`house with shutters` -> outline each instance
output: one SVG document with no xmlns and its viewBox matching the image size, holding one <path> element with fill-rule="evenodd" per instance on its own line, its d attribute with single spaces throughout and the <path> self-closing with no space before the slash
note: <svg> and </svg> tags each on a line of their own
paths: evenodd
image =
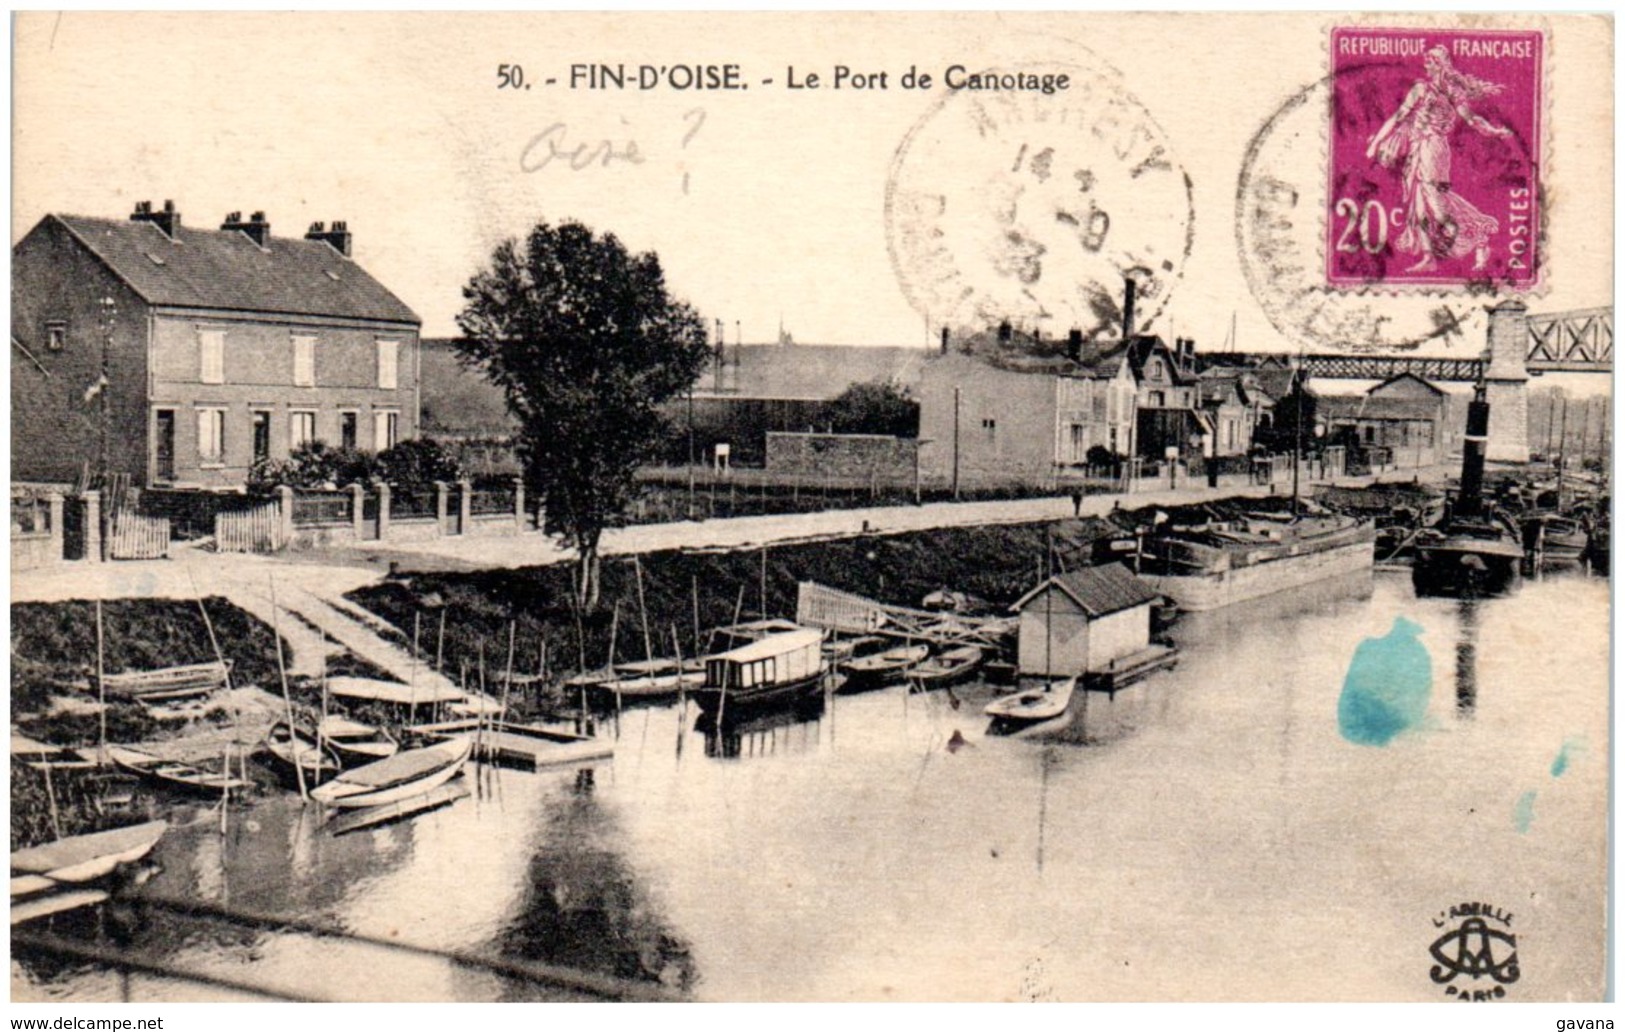
<svg viewBox="0 0 1625 1032">
<path fill-rule="evenodd" d="M 377 451 L 418 434 L 420 318 L 356 262 L 346 223 L 314 223 L 302 237 L 274 236 L 263 213 L 229 215 L 217 229 L 191 229 L 170 201 L 159 210 L 144 202 L 125 220 L 51 214 L 13 246 L 11 423 L 13 480 L 69 483 L 85 473 L 126 473 L 135 486 L 239 487 L 258 458 L 283 458 L 306 441 Z"/>
</svg>

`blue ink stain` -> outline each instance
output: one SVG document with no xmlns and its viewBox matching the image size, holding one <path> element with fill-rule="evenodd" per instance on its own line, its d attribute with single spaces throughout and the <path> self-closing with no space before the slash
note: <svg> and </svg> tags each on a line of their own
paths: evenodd
<svg viewBox="0 0 1625 1032">
<path fill-rule="evenodd" d="M 1364 640 L 1355 650 L 1338 703 L 1339 730 L 1346 740 L 1360 745 L 1385 745 L 1397 735 L 1418 725 L 1425 717 L 1431 690 L 1431 665 L 1428 651 L 1417 639 L 1423 627 L 1403 617 L 1397 617 L 1389 633 L 1381 638 Z"/>
<path fill-rule="evenodd" d="M 1534 804 L 1536 796 L 1536 790 L 1528 790 L 1521 795 L 1515 805 L 1513 818 L 1515 829 L 1521 834 L 1527 833 L 1534 819 Z"/>
<path fill-rule="evenodd" d="M 1584 744 L 1579 740 L 1571 738 L 1566 740 L 1551 765 L 1550 773 L 1553 778 L 1561 777 L 1580 753 L 1584 751 Z"/>
</svg>

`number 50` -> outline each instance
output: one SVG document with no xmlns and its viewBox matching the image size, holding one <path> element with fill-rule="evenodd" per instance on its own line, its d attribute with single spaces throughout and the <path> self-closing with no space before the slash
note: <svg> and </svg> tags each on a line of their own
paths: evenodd
<svg viewBox="0 0 1625 1032">
<path fill-rule="evenodd" d="M 1338 239 L 1336 250 L 1341 253 L 1355 253 L 1361 249 L 1371 254 L 1378 254 L 1386 248 L 1389 224 L 1400 225 L 1404 211 L 1398 207 L 1389 212 L 1379 201 L 1369 200 L 1362 206 L 1350 198 L 1341 198 L 1335 206 L 1335 214 L 1345 220 L 1343 229 Z M 1350 238 L 1358 233 L 1358 245 Z"/>
</svg>

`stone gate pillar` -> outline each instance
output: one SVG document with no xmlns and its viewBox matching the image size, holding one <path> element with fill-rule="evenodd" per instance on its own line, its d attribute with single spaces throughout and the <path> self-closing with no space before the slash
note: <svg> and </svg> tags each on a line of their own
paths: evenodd
<svg viewBox="0 0 1625 1032">
<path fill-rule="evenodd" d="M 1490 415 L 1486 459 L 1493 462 L 1527 463 L 1529 459 L 1528 434 L 1528 374 L 1526 364 L 1528 334 L 1526 305 L 1509 299 L 1491 310 L 1489 318 L 1487 364 L 1485 373 L 1486 399 L 1490 406 Z"/>
</svg>

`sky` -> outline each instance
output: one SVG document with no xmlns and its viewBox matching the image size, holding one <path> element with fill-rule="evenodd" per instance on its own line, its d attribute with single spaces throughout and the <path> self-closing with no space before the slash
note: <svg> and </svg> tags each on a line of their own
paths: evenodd
<svg viewBox="0 0 1625 1032">
<path fill-rule="evenodd" d="M 980 204 L 988 219 L 939 226 L 961 277 L 993 294 L 1020 289 L 1011 269 L 980 268 L 971 242 L 1001 231 L 991 218 L 1031 219 L 1036 190 L 1016 196 L 1005 162 L 1031 173 L 1046 146 L 1058 156 L 1051 191 L 1067 184 L 1061 161 L 1087 161 L 1110 223 L 1111 246 L 1150 248 L 1167 263 L 1152 331 L 1196 338 L 1201 349 L 1235 348 L 1268 351 L 1321 347 L 1274 326 L 1244 273 L 1236 236 L 1238 184 L 1252 140 L 1280 107 L 1326 71 L 1323 16 L 873 15 L 259 15 L 41 13 L 16 16 L 13 242 L 51 211 L 124 218 L 138 201 L 174 199 L 187 225 L 216 227 L 227 212 L 265 210 L 276 235 L 301 233 L 312 220 L 348 220 L 358 261 L 421 315 L 427 336 L 454 334 L 462 287 L 498 242 L 541 220 L 577 219 L 660 256 L 672 290 L 746 342 L 776 340 L 780 324 L 801 343 L 930 345 L 936 318 L 918 304 L 936 271 L 917 258 L 901 277 L 891 252 L 900 231 L 930 244 L 938 224 L 887 207 L 887 189 L 942 183 L 962 214 Z M 1612 304 L 1612 150 L 1595 139 L 1612 124 L 1611 91 L 1594 86 L 1611 61 L 1606 21 L 1555 20 L 1548 77 L 1549 277 L 1530 310 L 1555 311 Z M 939 79 L 951 65 L 1071 71 L 1073 91 L 997 98 L 990 110 L 1019 112 L 981 135 L 959 95 L 901 87 L 910 67 Z M 748 91 L 570 89 L 572 65 L 737 66 Z M 1092 316 L 1064 309 L 1065 277 L 1092 277 L 1116 290 L 1113 271 L 1066 262 L 1052 241 L 1039 291 L 1053 333 Z M 1105 94 L 1126 100 L 1121 149 L 1066 124 Z M 1292 154 L 1306 190 L 1320 189 L 1323 158 L 1311 118 Z M 1173 172 L 1136 177 L 1110 151 L 1152 145 L 1164 145 Z M 1469 299 L 1465 334 L 1432 353 L 1473 354 L 1482 346 L 1482 301 Z M 888 74 L 886 89 L 829 88 L 839 68 Z M 1418 321 L 1438 299 L 1394 299 L 1395 321 Z M 1174 174 L 1189 178 L 1188 215 Z M 788 87 L 820 74 L 821 89 Z"/>
</svg>

